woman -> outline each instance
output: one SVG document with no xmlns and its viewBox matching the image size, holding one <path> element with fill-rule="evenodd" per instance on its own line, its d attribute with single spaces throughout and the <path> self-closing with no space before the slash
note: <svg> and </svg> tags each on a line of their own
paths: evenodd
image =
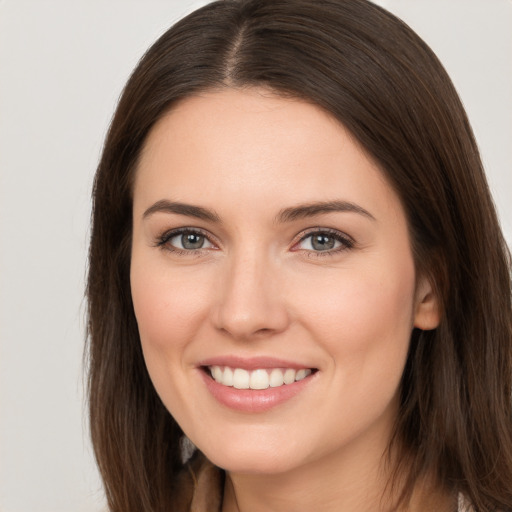
<svg viewBox="0 0 512 512">
<path fill-rule="evenodd" d="M 449 78 L 429 48 L 405 24 L 366 0 L 237 0 L 211 3 L 176 24 L 148 50 L 128 82 L 111 125 L 96 178 L 88 287 L 91 427 L 94 446 L 111 511 L 170 510 L 345 510 L 481 511 L 512 510 L 511 343 L 512 337 L 510 263 L 470 126 Z M 198 448 L 187 461 L 188 437 Z"/>
</svg>

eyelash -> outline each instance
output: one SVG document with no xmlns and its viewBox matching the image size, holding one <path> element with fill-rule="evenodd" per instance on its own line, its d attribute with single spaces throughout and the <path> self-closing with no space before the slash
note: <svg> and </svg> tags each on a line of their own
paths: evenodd
<svg viewBox="0 0 512 512">
<path fill-rule="evenodd" d="M 334 229 L 317 227 L 307 230 L 300 238 L 297 242 L 293 243 L 292 249 L 294 252 L 305 251 L 308 253 L 308 257 L 321 257 L 332 256 L 341 252 L 354 248 L 355 244 L 352 238 Z M 197 228 L 178 228 L 164 233 L 156 239 L 156 246 L 180 256 L 199 256 L 205 251 L 211 248 L 185 249 L 181 249 L 169 244 L 170 240 L 175 237 L 190 234 L 201 236 L 215 247 L 217 244 L 213 242 L 209 233 Z M 331 238 L 340 243 L 340 247 L 322 251 L 317 251 L 306 249 L 293 249 L 313 235 L 326 235 Z"/>
<path fill-rule="evenodd" d="M 355 244 L 353 239 L 339 231 L 334 229 L 317 227 L 307 230 L 293 246 L 295 247 L 314 235 L 326 235 L 331 238 L 340 243 L 339 247 L 323 251 L 305 250 L 308 254 L 308 257 L 324 257 L 337 255 L 341 252 L 354 248 Z M 296 251 L 304 250 L 305 249 L 293 249 Z"/>
<path fill-rule="evenodd" d="M 215 246 L 216 245 L 211 239 L 211 235 L 198 228 L 178 228 L 164 233 L 160 236 L 158 238 L 156 242 L 156 246 L 173 253 L 182 256 L 202 255 L 200 254 L 204 251 L 209 249 L 208 248 L 190 249 L 180 249 L 169 244 L 170 240 L 175 237 L 190 234 L 201 236 L 211 244 Z"/>
</svg>

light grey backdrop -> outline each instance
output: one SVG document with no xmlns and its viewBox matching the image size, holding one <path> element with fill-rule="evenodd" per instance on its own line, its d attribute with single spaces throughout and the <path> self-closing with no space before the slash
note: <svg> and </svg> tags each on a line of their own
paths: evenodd
<svg viewBox="0 0 512 512">
<path fill-rule="evenodd" d="M 0 0 L 0 512 L 96 512 L 104 509 L 103 495 L 92 459 L 84 415 L 81 361 L 84 336 L 83 295 L 90 208 L 90 189 L 103 138 L 121 88 L 143 51 L 176 19 L 205 2 L 150 0 L 53 0 Z M 378 1 L 403 18 L 425 38 L 447 67 L 463 99 L 480 144 L 489 179 L 509 243 L 512 239 L 512 4 L 511 0 L 383 0 Z"/>
</svg>

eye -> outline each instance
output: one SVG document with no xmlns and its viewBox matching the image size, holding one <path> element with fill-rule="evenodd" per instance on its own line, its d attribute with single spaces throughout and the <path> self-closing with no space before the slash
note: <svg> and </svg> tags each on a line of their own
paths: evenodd
<svg viewBox="0 0 512 512">
<path fill-rule="evenodd" d="M 163 246 L 169 250 L 186 251 L 197 251 L 197 250 L 214 248 L 214 245 L 209 240 L 206 235 L 197 230 L 187 229 L 182 229 L 180 230 L 175 230 L 165 234 L 159 239 L 158 244 L 159 246 Z"/>
<path fill-rule="evenodd" d="M 353 247 L 353 242 L 346 236 L 337 231 L 325 230 L 316 230 L 318 231 L 311 232 L 304 236 L 302 238 L 294 247 L 295 250 L 304 250 L 316 252 L 335 252 Z"/>
</svg>

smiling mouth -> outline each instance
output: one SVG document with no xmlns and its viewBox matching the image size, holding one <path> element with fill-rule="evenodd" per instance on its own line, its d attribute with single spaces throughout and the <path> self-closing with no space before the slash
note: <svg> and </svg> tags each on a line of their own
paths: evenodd
<svg viewBox="0 0 512 512">
<path fill-rule="evenodd" d="M 292 384 L 299 381 L 303 380 L 316 371 L 316 369 L 310 368 L 295 369 L 291 368 L 270 368 L 250 370 L 251 371 L 241 368 L 234 368 L 227 366 L 220 366 L 214 365 L 205 367 L 205 371 L 219 384 L 225 386 L 243 390 L 247 389 L 258 390 L 264 390 L 270 388 L 276 388 Z"/>
</svg>

